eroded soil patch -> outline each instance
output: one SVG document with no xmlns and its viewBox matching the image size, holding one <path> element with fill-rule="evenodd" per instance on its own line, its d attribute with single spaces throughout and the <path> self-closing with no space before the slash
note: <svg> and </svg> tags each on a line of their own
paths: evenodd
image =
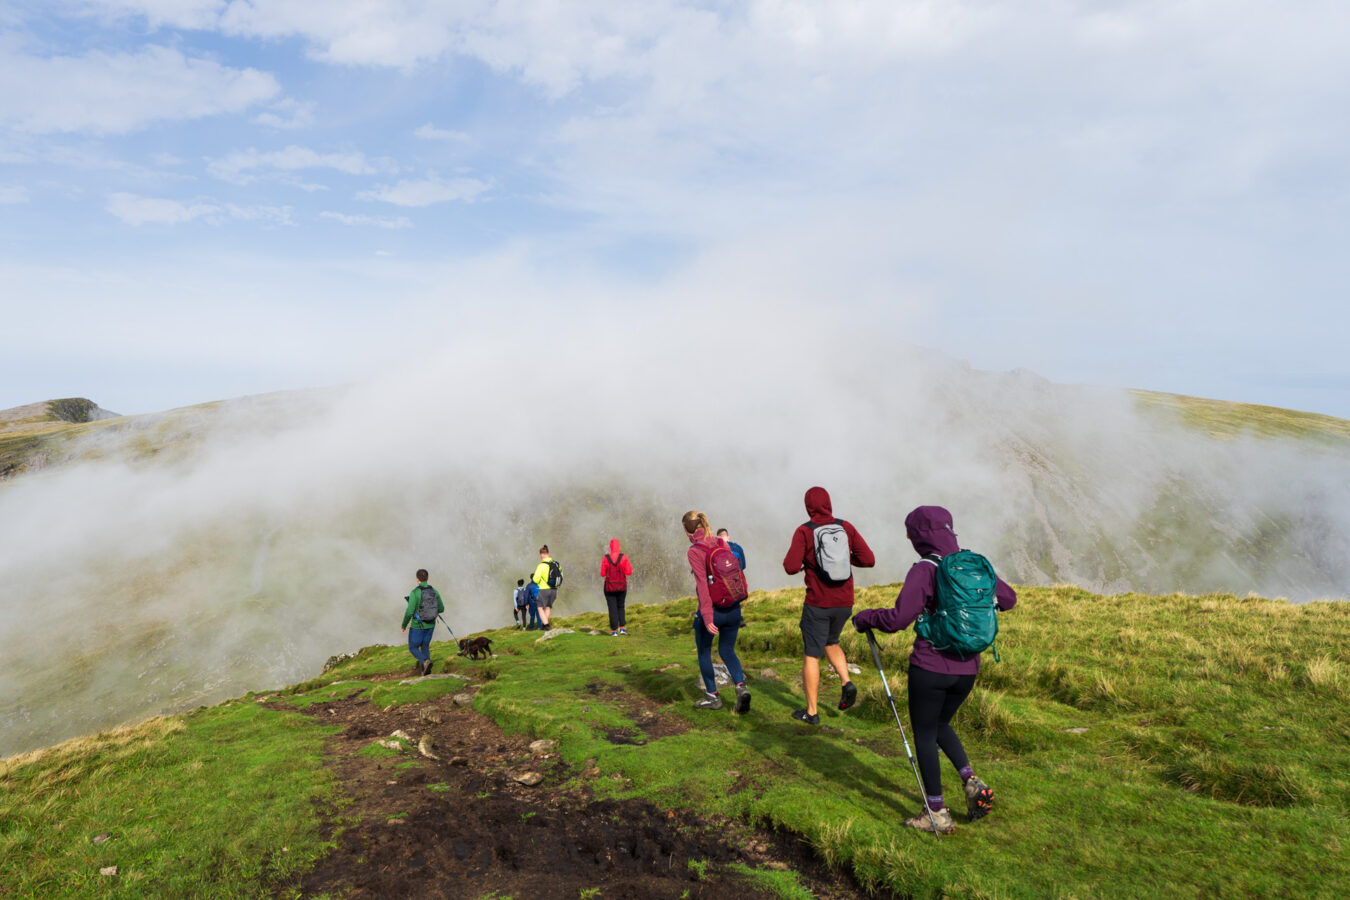
<svg viewBox="0 0 1350 900">
<path fill-rule="evenodd" d="M 794 870 L 803 885 L 819 898 L 850 898 L 864 895 L 855 881 L 830 872 L 795 836 L 750 830 L 739 823 L 701 819 L 689 813 L 665 811 L 642 801 L 594 800 L 589 781 L 603 777 L 594 767 L 577 774 L 553 754 L 532 757 L 529 738 L 505 735 L 494 723 L 446 696 L 380 711 L 360 696 L 312 706 L 306 712 L 344 729 L 329 742 L 329 760 L 350 803 L 335 818 L 337 849 L 297 886 L 305 898 L 322 894 L 350 898 L 577 898 L 767 898 L 719 865 L 738 862 L 755 869 Z M 426 759 L 415 750 L 385 751 L 371 746 L 400 728 L 416 742 L 429 735 L 440 760 Z M 543 782 L 530 788 L 515 779 L 527 772 L 540 772 Z"/>
</svg>

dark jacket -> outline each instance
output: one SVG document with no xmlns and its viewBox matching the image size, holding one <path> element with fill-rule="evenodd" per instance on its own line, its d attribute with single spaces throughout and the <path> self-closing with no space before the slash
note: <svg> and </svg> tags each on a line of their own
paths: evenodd
<svg viewBox="0 0 1350 900">
<path fill-rule="evenodd" d="M 928 562 L 916 562 L 906 576 L 893 608 L 863 610 L 854 617 L 856 626 L 861 629 L 875 629 L 889 634 L 909 627 L 925 609 L 936 610 L 936 566 Z M 921 506 L 912 511 L 905 520 L 907 535 L 920 557 L 944 557 L 960 549 L 952 524 L 951 514 L 944 508 L 935 506 Z M 916 637 L 909 662 L 915 667 L 942 674 L 962 675 L 978 673 L 980 666 L 979 654 L 962 660 L 958 655 L 937 650 L 927 641 Z M 1016 603 L 1016 592 L 1001 579 L 996 579 L 995 602 L 1000 611 L 1010 610 Z"/>
<path fill-rule="evenodd" d="M 804 523 L 794 531 L 791 544 L 783 563 L 784 571 L 791 576 L 805 569 L 805 605 L 820 607 L 851 607 L 854 602 L 854 581 L 852 575 L 845 581 L 837 583 L 827 582 L 817 570 L 812 529 Z M 828 492 L 822 487 L 813 487 L 805 493 L 805 506 L 811 523 L 826 524 L 836 521 Z M 875 554 L 850 522 L 838 520 L 848 535 L 852 567 L 867 568 L 875 565 Z"/>
</svg>

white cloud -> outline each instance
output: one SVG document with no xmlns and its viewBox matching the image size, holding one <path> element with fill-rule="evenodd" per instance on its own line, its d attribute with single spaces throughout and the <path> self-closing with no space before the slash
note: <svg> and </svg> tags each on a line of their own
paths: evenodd
<svg viewBox="0 0 1350 900">
<path fill-rule="evenodd" d="M 24 186 L 0 185 L 0 205 L 6 205 L 21 204 L 29 202 L 30 197 L 28 189 Z"/>
<path fill-rule="evenodd" d="M 280 90 L 274 76 L 251 68 L 235 69 L 209 59 L 188 57 L 178 50 L 152 45 L 134 53 L 91 52 L 84 55 L 41 58 L 16 52 L 0 52 L 0 123 L 30 133 L 87 132 L 99 134 L 126 134 L 158 121 L 191 119 L 241 111 L 275 96 Z"/>
<path fill-rule="evenodd" d="M 220 14 L 227 5 L 227 0 L 81 0 L 80 5 L 92 11 L 114 16 L 128 16 L 137 15 L 145 17 L 152 28 L 163 26 L 193 29 L 211 28 L 217 23 Z"/>
<path fill-rule="evenodd" d="M 421 180 L 402 180 L 391 186 L 381 186 L 377 189 L 359 192 L 356 199 L 384 202 L 406 207 L 422 207 L 444 202 L 457 201 L 473 201 L 492 186 L 492 181 L 466 177 L 445 180 L 433 175 Z"/>
<path fill-rule="evenodd" d="M 218 214 L 222 207 L 211 203 L 201 202 L 185 203 L 169 199 L 143 197 L 129 193 L 119 192 L 108 195 L 106 210 L 126 223 L 135 226 L 146 224 L 180 224 L 204 216 Z"/>
<path fill-rule="evenodd" d="M 315 121 L 315 104 L 311 102 L 303 102 L 288 98 L 270 105 L 266 111 L 256 116 L 253 121 L 257 124 L 281 130 L 298 130 L 311 127 Z"/>
<path fill-rule="evenodd" d="M 247 184 L 257 179 L 256 170 L 271 170 L 289 172 L 310 169 L 326 168 L 353 175 L 370 174 L 397 169 L 392 162 L 385 160 L 368 160 L 363 153 L 354 151 L 331 153 L 321 153 L 309 148 L 292 145 L 279 151 L 261 152 L 253 148 L 232 153 L 222 158 L 210 160 L 206 170 L 213 176 L 237 184 Z"/>
<path fill-rule="evenodd" d="M 351 215 L 328 211 L 322 211 L 319 216 L 352 226 L 372 226 L 384 229 L 401 229 L 414 227 L 412 221 L 406 217 L 379 217 L 360 215 Z"/>
<path fill-rule="evenodd" d="M 420 139 L 453 142 L 462 142 L 469 140 L 469 135 L 464 132 L 440 128 L 427 123 L 414 130 L 414 135 Z"/>
<path fill-rule="evenodd" d="M 165 198 L 151 198 L 123 192 L 108 195 L 105 210 L 133 227 L 148 224 L 175 225 L 202 219 L 212 224 L 220 224 L 228 220 L 257 221 L 278 225 L 293 225 L 290 207 L 260 206 L 242 206 L 234 204 L 222 204 L 205 200 L 186 202 Z"/>
</svg>

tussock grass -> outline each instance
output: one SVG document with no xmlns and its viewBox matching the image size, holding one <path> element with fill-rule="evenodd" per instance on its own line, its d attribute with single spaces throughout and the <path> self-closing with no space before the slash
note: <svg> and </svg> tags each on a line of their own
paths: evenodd
<svg viewBox="0 0 1350 900">
<path fill-rule="evenodd" d="M 322 739 L 330 730 L 294 714 L 270 711 L 250 702 L 235 702 L 183 716 L 152 720 L 4 760 L 0 769 L 0 886 L 19 897 L 258 897 L 310 867 L 327 851 L 319 829 L 319 807 L 333 804 L 332 780 L 322 763 Z M 116 876 L 100 876 L 100 868 L 118 866 Z"/>
<path fill-rule="evenodd" d="M 659 805 L 782 827 L 803 836 L 830 866 L 851 871 L 862 885 L 920 898 L 1340 896 L 1350 876 L 1350 697 L 1350 603 L 1291 604 L 1251 597 L 1094 595 L 1069 586 L 1023 589 L 1017 609 L 1002 618 L 1001 663 L 986 662 L 979 683 L 954 722 L 979 773 L 996 790 L 996 811 L 971 825 L 956 802 L 958 832 L 942 841 L 900 828 L 922 802 L 864 638 L 847 629 L 840 646 L 858 666 L 859 706 L 843 714 L 834 709 L 838 680 L 822 681 L 822 728 L 806 727 L 788 717 L 800 702 L 799 590 L 758 593 L 746 603 L 741 655 L 754 696 L 750 715 L 693 710 L 700 689 L 691 630 L 692 599 L 629 609 L 629 639 L 574 633 L 540 641 L 537 632 L 490 631 L 498 658 L 479 662 L 453 656 L 448 643 L 433 643 L 433 659 L 479 684 L 474 705 L 509 732 L 555 738 L 572 772 L 600 769 L 590 788 L 600 796 L 647 799 Z M 322 725 L 237 700 L 187 717 L 157 720 L 11 760 L 0 765 L 0 884 L 18 883 L 20 896 L 255 896 L 299 872 L 321 853 L 314 811 L 334 802 L 318 763 Z M 377 705 L 415 701 L 463 685 L 456 678 L 397 684 L 410 667 L 405 647 L 372 647 L 333 670 L 277 696 L 277 701 L 300 706 L 361 694 Z M 905 674 L 910 635 L 882 637 L 881 657 L 907 728 Z M 746 882 L 789 898 L 803 896 L 795 877 L 747 870 Z M 859 606 L 890 605 L 895 585 L 859 591 Z M 583 629 L 603 624 L 597 613 L 558 620 L 559 626 Z M 126 865 L 116 882 L 88 874 L 109 863 Z M 119 834 L 100 850 L 87 840 L 101 829 Z M 943 761 L 947 794 L 960 797 L 954 773 Z M 361 753 L 396 756 L 372 741 Z M 222 876 L 234 893 L 212 892 Z"/>
</svg>

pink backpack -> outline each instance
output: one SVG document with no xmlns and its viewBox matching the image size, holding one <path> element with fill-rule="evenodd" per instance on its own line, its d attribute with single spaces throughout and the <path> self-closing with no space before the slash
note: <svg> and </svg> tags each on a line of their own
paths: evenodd
<svg viewBox="0 0 1350 900">
<path fill-rule="evenodd" d="M 744 573 L 736 556 L 726 544 L 719 540 L 714 539 L 708 545 L 707 562 L 708 578 L 711 600 L 714 607 L 725 608 L 735 605 L 748 597 L 748 587 Z"/>
</svg>

